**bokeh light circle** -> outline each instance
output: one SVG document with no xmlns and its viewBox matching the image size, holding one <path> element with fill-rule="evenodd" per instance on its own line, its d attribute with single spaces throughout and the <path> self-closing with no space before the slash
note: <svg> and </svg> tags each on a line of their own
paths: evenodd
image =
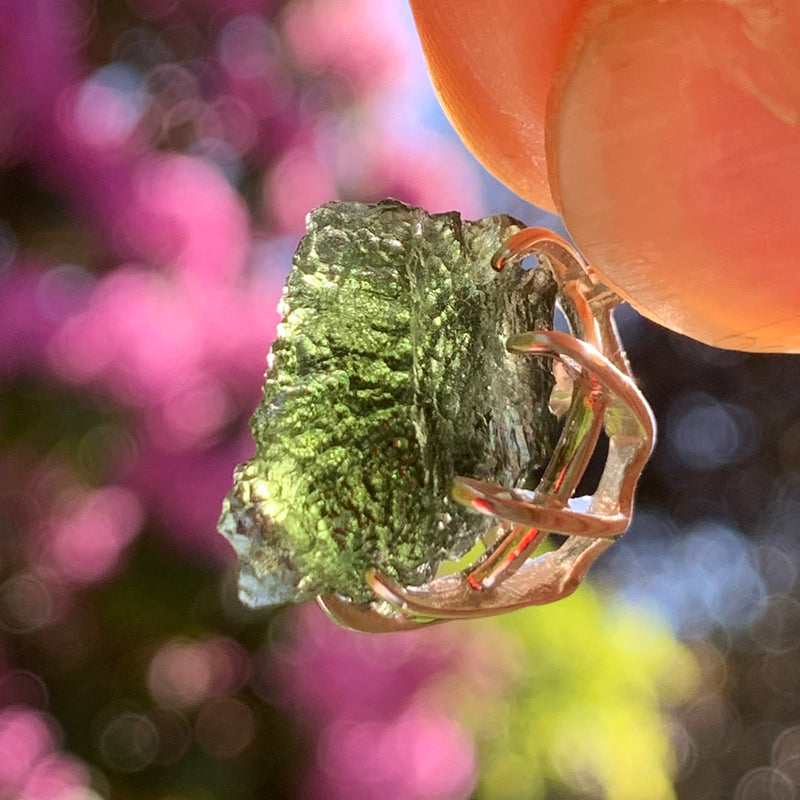
<svg viewBox="0 0 800 800">
<path fill-rule="evenodd" d="M 154 762 L 158 754 L 160 744 L 158 731 L 152 721 L 142 714 L 130 713 L 122 713 L 111 720 L 102 731 L 99 742 L 99 749 L 108 765 L 119 771 L 132 773 L 143 770 Z"/>
<path fill-rule="evenodd" d="M 795 800 L 796 796 L 792 784 L 781 772 L 772 768 L 765 767 L 751 770 L 742 777 L 736 787 L 733 800 Z"/>
</svg>

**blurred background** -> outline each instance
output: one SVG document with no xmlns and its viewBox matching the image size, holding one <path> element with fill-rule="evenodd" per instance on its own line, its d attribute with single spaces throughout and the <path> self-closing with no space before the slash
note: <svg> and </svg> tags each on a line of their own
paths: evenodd
<svg viewBox="0 0 800 800">
<path fill-rule="evenodd" d="M 279 295 L 308 210 L 326 200 L 395 197 L 437 212 L 456 209 L 469 218 L 507 211 L 532 224 L 559 224 L 518 201 L 483 172 L 453 136 L 431 93 L 408 9 L 397 0 L 0 0 L 0 800 L 248 800 L 609 798 L 613 800 L 800 799 L 800 547 L 800 402 L 797 359 L 715 351 L 667 332 L 624 310 L 619 317 L 631 360 L 661 425 L 657 451 L 642 481 L 634 526 L 571 599 L 490 622 L 452 624 L 421 633 L 372 638 L 341 632 L 314 607 L 256 613 L 237 603 L 232 552 L 214 528 L 235 465 L 253 452 L 246 420 L 257 403 Z"/>
</svg>

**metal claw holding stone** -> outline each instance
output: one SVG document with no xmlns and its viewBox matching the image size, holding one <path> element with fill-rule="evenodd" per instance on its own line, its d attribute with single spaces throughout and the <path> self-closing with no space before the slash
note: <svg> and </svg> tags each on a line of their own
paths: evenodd
<svg viewBox="0 0 800 800">
<path fill-rule="evenodd" d="M 572 334 L 545 330 L 517 334 L 508 339 L 507 348 L 513 354 L 544 356 L 560 360 L 572 383 L 572 395 L 557 446 L 534 492 L 509 489 L 465 477 L 455 478 L 452 497 L 473 510 L 498 520 L 496 544 L 476 563 L 459 573 L 433 579 L 419 586 L 403 586 L 377 569 L 369 570 L 365 579 L 384 606 L 375 603 L 355 609 L 350 601 L 334 595 L 320 596 L 319 605 L 340 624 L 362 631 L 383 632 L 424 626 L 432 621 L 486 616 L 559 600 L 574 592 L 595 560 L 629 527 L 635 486 L 654 445 L 655 425 L 650 409 L 632 379 L 611 314 L 619 298 L 594 279 L 593 272 L 567 242 L 549 230 L 530 228 L 515 234 L 495 256 L 495 269 L 528 255 L 537 257 L 540 268 L 551 270 L 559 286 L 559 303 L 572 328 Z M 603 428 L 608 438 L 608 457 L 597 489 L 579 511 L 569 501 L 585 471 Z M 531 557 L 550 532 L 568 536 L 558 549 Z"/>
<path fill-rule="evenodd" d="M 262 403 L 252 422 L 259 453 L 238 469 L 219 526 L 240 555 L 239 597 L 253 607 L 313 599 L 341 626 L 368 633 L 408 630 L 447 620 L 486 616 L 563 599 L 577 588 L 592 564 L 629 526 L 636 483 L 653 447 L 655 430 L 652 414 L 632 378 L 611 314 L 619 301 L 564 239 L 545 229 L 523 228 L 505 216 L 467 224 L 455 215 L 433 215 L 390 201 L 378 205 L 330 204 L 313 212 L 284 297 L 284 314 Z M 608 455 L 596 489 L 589 498 L 573 498 L 603 432 L 608 439 Z M 442 575 L 441 565 L 475 552 L 480 542 L 484 548 L 464 570 Z M 558 548 L 536 553 L 551 533 L 566 537 Z M 568 322 L 569 333 L 553 330 L 556 304 Z M 524 272 L 517 262 L 534 255 L 539 267 Z"/>
</svg>

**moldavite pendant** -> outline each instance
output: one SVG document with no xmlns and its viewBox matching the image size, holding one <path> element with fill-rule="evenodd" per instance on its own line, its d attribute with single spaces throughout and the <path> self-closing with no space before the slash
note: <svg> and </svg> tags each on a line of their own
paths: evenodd
<svg viewBox="0 0 800 800">
<path fill-rule="evenodd" d="M 262 402 L 251 420 L 257 456 L 238 467 L 218 526 L 239 553 L 241 599 L 250 606 L 269 606 L 315 598 L 341 624 L 365 631 L 401 630 L 439 619 L 490 614 L 563 597 L 575 588 L 592 562 L 627 527 L 635 483 L 652 446 L 654 430 L 650 412 L 631 379 L 610 315 L 619 298 L 598 282 L 567 242 L 546 231 L 525 228 L 505 215 L 467 223 L 455 213 L 431 215 L 393 200 L 375 204 L 329 203 L 312 212 L 282 299 L 282 321 L 271 353 Z M 568 504 L 603 428 L 609 439 L 609 459 L 595 495 L 579 511 Z M 460 558 L 483 537 L 487 552 L 466 572 L 437 577 L 440 562 Z M 569 537 L 558 550 L 530 558 L 550 531 Z M 551 331 L 556 300 L 570 322 L 574 336 Z M 537 255 L 541 269 L 524 272 L 516 262 L 525 255 Z M 555 390 L 552 358 L 561 366 Z"/>
<path fill-rule="evenodd" d="M 503 216 L 465 223 L 456 213 L 433 215 L 394 201 L 375 204 L 329 203 L 312 212 L 281 302 L 282 320 L 273 348 L 262 402 L 251 422 L 258 449 L 255 458 L 236 469 L 234 487 L 225 502 L 220 528 L 240 554 L 240 594 L 247 605 L 260 606 L 303 601 L 331 591 L 364 602 L 373 596 L 364 579 L 365 570 L 375 566 L 402 583 L 419 584 L 433 577 L 441 560 L 463 556 L 490 522 L 453 501 L 450 496 L 455 475 L 466 475 L 509 486 L 527 486 L 553 448 L 557 423 L 547 404 L 553 381 L 550 366 L 541 360 L 515 358 L 505 351 L 509 334 L 551 326 L 557 286 L 548 271 L 492 271 L 491 256 L 522 224 Z"/>
</svg>

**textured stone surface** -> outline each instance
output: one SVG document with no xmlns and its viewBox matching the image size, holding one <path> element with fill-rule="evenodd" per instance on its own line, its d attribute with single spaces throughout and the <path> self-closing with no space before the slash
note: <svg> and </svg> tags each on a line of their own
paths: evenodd
<svg viewBox="0 0 800 800">
<path fill-rule="evenodd" d="M 440 561 L 464 555 L 489 523 L 448 498 L 453 477 L 462 474 L 509 485 L 527 485 L 549 453 L 555 437 L 555 421 L 547 407 L 552 379 L 547 361 L 508 355 L 503 342 L 512 333 L 551 326 L 556 285 L 546 270 L 525 271 L 512 265 L 498 275 L 490 267 L 491 254 L 521 224 L 505 216 L 464 223 L 456 213 L 433 215 L 391 200 L 376 204 L 330 203 L 312 211 L 284 292 L 278 337 L 273 346 L 262 402 L 251 420 L 257 456 L 236 469 L 233 488 L 225 501 L 219 528 L 240 555 L 240 596 L 249 605 L 260 606 L 302 601 L 332 591 L 362 602 L 372 598 L 362 576 L 371 564 L 405 583 L 418 584 L 433 576 Z"/>
</svg>

